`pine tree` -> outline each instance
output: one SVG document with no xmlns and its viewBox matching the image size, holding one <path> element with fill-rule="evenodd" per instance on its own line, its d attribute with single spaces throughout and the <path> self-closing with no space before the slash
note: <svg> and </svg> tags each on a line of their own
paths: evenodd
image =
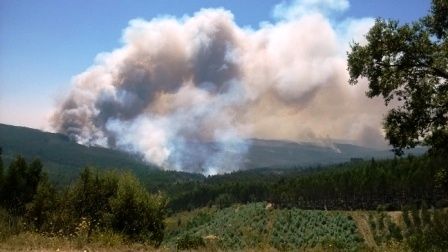
<svg viewBox="0 0 448 252">
<path fill-rule="evenodd" d="M 57 195 L 55 187 L 49 182 L 45 174 L 39 182 L 37 187 L 36 192 L 32 200 L 26 207 L 26 215 L 27 219 L 31 221 L 36 229 L 41 230 L 45 224 L 50 225 L 52 224 L 48 223 L 51 217 L 57 210 Z M 52 227 L 47 225 L 46 229 L 50 229 Z"/>
<path fill-rule="evenodd" d="M 25 195 L 26 179 L 27 164 L 25 159 L 21 156 L 17 156 L 15 160 L 11 163 L 8 170 L 6 174 L 4 185 L 4 203 L 6 208 L 11 210 L 14 213 L 19 214 L 23 212 L 25 203 L 26 203 L 24 199 Z"/>
<path fill-rule="evenodd" d="M 3 162 L 2 157 L 2 149 L 0 146 L 0 195 L 3 195 L 4 176 Z M 1 203 L 2 199 L 0 196 L 0 201 Z"/>
</svg>

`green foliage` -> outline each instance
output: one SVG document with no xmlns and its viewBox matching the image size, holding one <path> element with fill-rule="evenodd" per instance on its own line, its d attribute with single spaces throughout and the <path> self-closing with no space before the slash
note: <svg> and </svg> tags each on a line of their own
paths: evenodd
<svg viewBox="0 0 448 252">
<path fill-rule="evenodd" d="M 120 151 L 105 148 L 90 146 L 90 147 L 78 144 L 62 134 L 57 134 L 45 132 L 29 128 L 6 125 L 0 123 L 0 146 L 3 150 L 3 159 L 5 164 L 11 163 L 14 159 L 15 155 L 20 154 L 28 160 L 35 158 L 40 159 L 45 165 L 44 170 L 48 175 L 50 181 L 59 187 L 64 187 L 76 180 L 80 172 L 87 166 L 93 166 L 102 171 L 113 169 L 125 170 L 133 172 L 145 185 L 150 190 L 155 192 L 165 185 L 177 181 L 184 181 L 197 180 L 203 178 L 203 175 L 171 171 L 163 171 L 142 161 L 139 157 Z"/>
<path fill-rule="evenodd" d="M 411 213 L 413 225 L 415 227 L 418 229 L 420 229 L 422 226 L 421 222 L 420 213 L 419 209 L 415 206 L 413 206 L 412 210 L 411 208 Z"/>
<path fill-rule="evenodd" d="M 188 234 L 186 234 L 178 239 L 176 243 L 176 248 L 179 250 L 186 250 L 197 249 L 205 246 L 205 243 L 202 237 L 200 236 L 191 235 L 187 233 Z"/>
<path fill-rule="evenodd" d="M 435 210 L 433 214 L 430 222 L 423 228 L 418 228 L 415 224 L 411 230 L 407 235 L 406 243 L 412 251 L 448 251 L 448 212 L 442 209 L 440 210 Z"/>
<path fill-rule="evenodd" d="M 404 223 L 406 228 L 407 228 L 411 227 L 412 224 L 409 216 L 409 211 L 407 207 L 406 206 L 403 210 L 402 214 L 403 220 Z"/>
<path fill-rule="evenodd" d="M 356 84 L 361 76 L 369 80 L 369 89 L 367 93 L 368 97 L 382 96 L 387 104 L 394 100 L 394 108 L 390 110 L 384 121 L 386 135 L 397 154 L 403 154 L 402 149 L 424 143 L 433 147 L 431 151 L 447 153 L 448 139 L 448 75 L 447 4 L 445 0 L 433 0 L 431 12 L 424 18 L 410 24 L 399 25 L 398 21 L 378 19 L 366 36 L 367 42 L 366 46 L 355 42 L 351 47 L 351 51 L 348 55 L 348 67 L 351 84 Z"/>
<path fill-rule="evenodd" d="M 334 209 L 338 210 L 367 209 L 375 209 L 380 206 L 387 210 L 398 210 L 404 205 L 425 201 L 430 205 L 436 206 L 441 202 L 448 199 L 448 187 L 439 185 L 447 183 L 440 174 L 445 174 L 447 158 L 443 156 L 425 156 L 415 157 L 397 158 L 393 160 L 368 161 L 336 165 L 319 169 L 245 171 L 208 178 L 201 182 L 184 183 L 183 185 L 176 184 L 177 189 L 171 191 L 172 198 L 168 207 L 175 211 L 214 205 L 219 205 L 225 200 L 224 206 L 236 203 L 242 203 L 266 201 L 272 202 L 281 207 L 296 207 L 308 209 Z"/>
<path fill-rule="evenodd" d="M 215 200 L 215 205 L 222 209 L 223 208 L 229 207 L 235 200 L 231 194 L 227 193 L 223 193 L 218 196 L 217 197 Z"/>
<path fill-rule="evenodd" d="M 146 190 L 132 174 L 128 173 L 106 172 L 93 171 L 87 168 L 82 171 L 78 180 L 66 191 L 61 194 L 57 207 L 52 211 L 56 212 L 50 222 L 54 225 L 49 229 L 68 234 L 74 233 L 78 236 L 85 236 L 88 240 L 95 231 L 110 230 L 126 235 L 130 240 L 147 241 L 155 245 L 159 245 L 163 238 L 164 221 L 165 213 L 165 198 L 161 195 L 151 195 Z"/>
<path fill-rule="evenodd" d="M 57 206 L 57 195 L 56 190 L 45 176 L 38 184 L 36 193 L 33 198 L 31 202 L 26 205 L 26 213 L 25 215 L 29 222 L 33 224 L 35 229 L 40 230 L 48 230 L 49 226 L 43 227 L 43 225 L 48 225 L 52 217 L 52 213 Z"/>
<path fill-rule="evenodd" d="M 4 182 L 4 173 L 3 162 L 2 153 L 2 149 L 0 146 L 0 193 L 2 193 Z"/>
<path fill-rule="evenodd" d="M 389 234 L 389 235 L 391 239 L 395 239 L 397 241 L 402 241 L 403 237 L 403 236 L 399 227 L 396 223 L 392 222 L 389 218 L 388 220 L 387 226 Z"/>
<path fill-rule="evenodd" d="M 213 216 L 211 213 L 203 211 L 204 212 L 200 212 L 187 222 L 186 227 L 188 229 L 194 228 L 204 224 L 212 220 Z"/>
<path fill-rule="evenodd" d="M 148 240 L 153 241 L 155 245 L 159 245 L 163 239 L 164 223 L 163 222 L 165 214 L 164 210 L 165 206 L 165 199 L 160 195 L 150 195 L 141 185 L 137 179 L 129 174 L 121 177 L 118 183 L 117 192 L 110 199 L 110 205 L 112 216 L 112 226 L 114 230 L 120 230 L 124 233 L 135 239 L 142 240 Z"/>
<path fill-rule="evenodd" d="M 330 247 L 347 250 L 353 250 L 357 248 L 361 239 L 356 231 L 357 229 L 355 223 L 347 215 L 340 213 L 326 213 L 322 211 L 309 211 L 296 209 L 286 210 L 279 210 L 273 229 L 271 241 L 274 247 L 281 250 L 292 250 L 296 248 L 316 247 L 317 246 Z"/>
<path fill-rule="evenodd" d="M 129 173 L 101 172 L 87 168 L 82 171 L 77 181 L 71 186 L 59 192 L 42 171 L 42 164 L 39 160 L 35 160 L 28 165 L 24 157 L 18 156 L 10 165 L 6 175 L 4 185 L 1 189 L 2 194 L 2 207 L 8 210 L 8 215 L 13 219 L 21 219 L 26 225 L 28 230 L 38 231 L 52 235 L 60 235 L 75 236 L 81 245 L 91 240 L 92 234 L 99 231 L 104 232 L 112 231 L 123 235 L 132 240 L 145 241 L 157 246 L 161 243 L 163 236 L 166 200 L 161 194 L 153 195 L 147 192 L 135 176 Z M 6 233 L 12 235 L 19 225 L 10 225 Z"/>
<path fill-rule="evenodd" d="M 1 194 L 0 201 L 2 206 L 7 209 L 12 213 L 19 215 L 24 213 L 26 204 L 30 202 L 36 193 L 38 185 L 43 176 L 41 175 L 42 169 L 42 163 L 38 160 L 34 160 L 29 166 L 23 156 L 17 156 L 10 165 L 3 180 L 2 187 L 0 188 Z"/>
<path fill-rule="evenodd" d="M 431 14 L 426 17 L 425 17 L 424 21 L 426 25 L 431 31 L 432 34 L 435 34 L 438 39 L 442 39 L 447 37 L 448 35 L 448 16 L 446 15 L 448 12 L 448 3 L 444 0 L 433 0 L 433 3 L 431 7 L 430 13 Z"/>
<path fill-rule="evenodd" d="M 424 201 L 420 209 L 413 205 L 409 215 L 409 206 L 404 207 L 402 214 L 404 224 L 401 229 L 397 222 L 393 222 L 390 216 L 387 212 L 378 212 L 369 216 L 369 222 L 384 222 L 384 226 L 373 225 L 371 229 L 374 235 L 375 240 L 378 245 L 387 244 L 391 244 L 391 242 L 396 242 L 404 244 L 410 251 L 447 251 L 448 247 L 448 213 L 446 209 L 427 209 Z"/>
<path fill-rule="evenodd" d="M 376 223 L 370 227 L 375 241 L 378 245 L 385 244 L 397 243 L 401 243 L 403 239 L 403 234 L 402 230 L 398 224 L 392 220 L 391 216 L 388 213 L 381 210 L 373 214 L 371 212 L 369 215 L 369 222 Z"/>
<path fill-rule="evenodd" d="M 442 191 L 444 191 L 448 192 L 448 166 L 442 166 L 441 169 L 440 169 L 436 172 L 435 177 L 436 189 Z"/>
<path fill-rule="evenodd" d="M 216 242 L 219 248 L 230 250 L 241 250 L 247 248 L 253 249 L 271 247 L 281 250 L 296 250 L 300 248 L 338 248 L 342 250 L 356 250 L 363 241 L 358 234 L 355 222 L 345 214 L 337 212 L 332 212 L 291 209 L 274 209 L 267 207 L 267 203 L 251 203 L 244 205 L 237 205 L 219 210 L 204 210 L 200 212 L 175 231 L 168 233 L 166 242 L 167 246 L 173 246 L 186 237 L 199 237 L 208 238 L 205 243 L 210 239 Z"/>
</svg>

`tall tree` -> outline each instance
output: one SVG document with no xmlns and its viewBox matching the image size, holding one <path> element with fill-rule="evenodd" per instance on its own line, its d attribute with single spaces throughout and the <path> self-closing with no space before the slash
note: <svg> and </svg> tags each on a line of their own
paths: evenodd
<svg viewBox="0 0 448 252">
<path fill-rule="evenodd" d="M 5 204 L 5 206 L 11 210 L 15 213 L 20 213 L 24 210 L 25 200 L 26 192 L 25 194 L 26 182 L 26 175 L 28 167 L 25 159 L 21 156 L 18 156 L 10 163 L 9 168 L 6 174 L 4 183 L 2 199 Z"/>
<path fill-rule="evenodd" d="M 36 193 L 37 191 L 38 185 L 42 178 L 42 170 L 43 166 L 41 161 L 38 159 L 34 159 L 30 164 L 26 173 L 26 178 L 25 176 L 26 184 L 24 190 L 25 195 L 25 199 L 23 199 L 27 202 L 31 201 L 33 197 Z"/>
<path fill-rule="evenodd" d="M 55 188 L 49 181 L 45 174 L 41 178 L 36 189 L 36 193 L 34 194 L 31 202 L 26 205 L 26 212 L 25 216 L 32 222 L 37 230 L 40 230 L 44 224 L 47 224 L 47 229 L 51 228 L 52 224 L 50 220 L 52 215 L 57 211 L 57 192 Z"/>
<path fill-rule="evenodd" d="M 391 20 L 377 19 L 375 23 L 366 36 L 367 44 L 353 43 L 348 54 L 348 68 L 350 76 L 350 84 L 357 84 L 360 77 L 366 77 L 369 83 L 368 97 L 382 96 L 386 104 L 393 106 L 384 120 L 386 135 L 397 154 L 402 154 L 404 148 L 411 148 L 421 144 L 430 145 L 432 151 L 448 152 L 448 4 L 447 0 L 433 0 L 431 10 L 427 16 L 415 22 L 401 25 L 398 21 Z"/>
<path fill-rule="evenodd" d="M 2 149 L 0 146 L 0 194 L 2 194 L 3 187 L 4 181 L 4 171 L 3 166 L 2 153 Z"/>
</svg>

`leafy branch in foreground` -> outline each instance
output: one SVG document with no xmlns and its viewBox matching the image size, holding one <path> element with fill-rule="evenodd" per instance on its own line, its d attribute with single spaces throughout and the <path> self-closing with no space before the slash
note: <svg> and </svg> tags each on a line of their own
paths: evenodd
<svg viewBox="0 0 448 252">
<path fill-rule="evenodd" d="M 368 97 L 382 96 L 386 104 L 393 107 L 389 112 L 384 120 L 384 126 L 387 138 L 393 146 L 396 154 L 402 154 L 404 148 L 411 148 L 421 144 L 432 146 L 431 151 L 448 153 L 448 4 L 447 0 L 433 0 L 430 12 L 427 16 L 413 23 L 400 25 L 398 21 L 377 19 L 375 23 L 366 36 L 367 41 L 365 45 L 358 43 L 353 43 L 348 54 L 348 69 L 350 76 L 349 82 L 353 85 L 357 84 L 360 77 L 365 77 L 369 83 Z"/>
</svg>

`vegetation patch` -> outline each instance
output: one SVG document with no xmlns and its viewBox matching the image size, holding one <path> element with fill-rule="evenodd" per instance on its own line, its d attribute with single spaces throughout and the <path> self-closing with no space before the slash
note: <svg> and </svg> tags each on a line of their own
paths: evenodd
<svg viewBox="0 0 448 252">
<path fill-rule="evenodd" d="M 213 242 L 218 244 L 220 248 L 235 250 L 253 248 L 275 248 L 281 250 L 291 250 L 299 248 L 321 248 L 325 247 L 348 250 L 355 250 L 361 246 L 363 241 L 357 231 L 356 225 L 349 215 L 339 212 L 331 212 L 312 210 L 286 209 L 267 208 L 268 203 L 252 203 L 245 205 L 237 205 L 219 210 L 206 208 L 196 215 L 179 226 L 175 232 L 167 233 L 165 246 L 174 246 L 180 237 L 202 237 L 205 242 Z M 168 219 L 175 219 L 179 217 L 175 215 Z"/>
</svg>

